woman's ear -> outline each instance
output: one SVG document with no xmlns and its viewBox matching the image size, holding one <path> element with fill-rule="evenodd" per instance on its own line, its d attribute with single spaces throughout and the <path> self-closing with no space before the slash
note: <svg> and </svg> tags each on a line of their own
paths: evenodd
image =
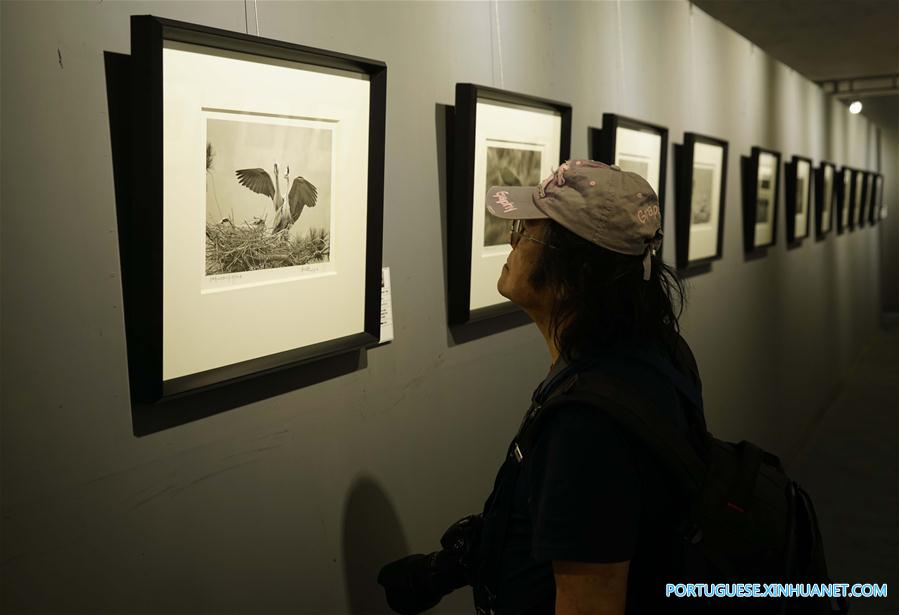
<svg viewBox="0 0 899 615">
<path fill-rule="evenodd" d="M 539 219 L 534 221 L 534 229 L 539 228 L 541 231 L 541 238 L 545 238 L 549 236 L 551 232 L 551 227 L 549 219 Z"/>
</svg>

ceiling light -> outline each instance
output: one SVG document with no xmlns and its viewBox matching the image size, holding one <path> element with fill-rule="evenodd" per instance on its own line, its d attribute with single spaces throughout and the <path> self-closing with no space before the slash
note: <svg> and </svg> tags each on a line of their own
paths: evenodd
<svg viewBox="0 0 899 615">
<path fill-rule="evenodd" d="M 849 109 L 850 113 L 857 114 L 862 110 L 862 104 L 860 101 L 856 100 L 849 105 Z"/>
</svg>

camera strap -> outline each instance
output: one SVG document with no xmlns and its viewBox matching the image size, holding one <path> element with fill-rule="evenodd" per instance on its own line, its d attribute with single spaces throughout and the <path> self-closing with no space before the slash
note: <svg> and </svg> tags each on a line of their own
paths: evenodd
<svg viewBox="0 0 899 615">
<path fill-rule="evenodd" d="M 499 563 L 499 559 L 505 546 L 506 533 L 510 522 L 514 495 L 514 487 L 521 469 L 522 454 L 518 442 L 523 433 L 534 433 L 532 426 L 544 416 L 542 412 L 543 407 L 549 400 L 570 390 L 576 382 L 578 373 L 596 364 L 598 360 L 591 358 L 568 364 L 552 377 L 544 382 L 535 390 L 530 407 L 523 418 L 516 436 L 509 445 L 501 474 L 485 507 L 484 526 L 485 531 L 482 535 L 481 554 L 479 569 L 477 574 L 478 582 L 473 585 L 476 612 L 480 615 L 488 615 L 493 612 L 495 594 L 491 588 Z"/>
<path fill-rule="evenodd" d="M 511 447 L 511 453 L 519 464 L 523 458 L 523 453 L 518 443 L 523 433 L 531 430 L 534 423 L 542 418 L 544 404 L 551 398 L 569 391 L 577 381 L 578 373 L 591 368 L 600 363 L 600 357 L 590 357 L 579 360 L 567 365 L 537 389 L 532 397 L 531 405 L 523 418 Z"/>
</svg>

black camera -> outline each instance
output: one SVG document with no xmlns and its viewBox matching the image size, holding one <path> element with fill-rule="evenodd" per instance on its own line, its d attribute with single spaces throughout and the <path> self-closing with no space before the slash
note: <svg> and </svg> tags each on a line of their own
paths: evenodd
<svg viewBox="0 0 899 615">
<path fill-rule="evenodd" d="M 445 551 L 449 553 L 465 574 L 466 582 L 452 589 L 473 583 L 476 569 L 476 561 L 483 522 L 482 514 L 465 516 L 450 526 L 441 537 L 440 542 Z"/>
<path fill-rule="evenodd" d="M 440 541 L 444 549 L 427 554 L 413 554 L 385 565 L 380 571 L 377 581 L 384 587 L 388 604 L 394 611 L 403 615 L 419 613 L 436 605 L 444 596 L 458 588 L 473 583 L 482 523 L 482 515 L 469 515 L 452 524 L 444 533 Z"/>
</svg>

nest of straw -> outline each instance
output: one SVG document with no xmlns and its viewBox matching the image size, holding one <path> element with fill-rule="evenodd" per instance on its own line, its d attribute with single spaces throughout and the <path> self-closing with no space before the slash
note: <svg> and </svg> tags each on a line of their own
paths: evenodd
<svg viewBox="0 0 899 615">
<path fill-rule="evenodd" d="M 325 261 L 329 258 L 330 246 L 329 233 L 323 228 L 310 228 L 303 237 L 293 238 L 286 229 L 273 234 L 263 226 L 246 224 L 237 227 L 226 222 L 217 224 L 206 223 L 206 275 L 212 275 L 300 265 L 317 262 Z"/>
</svg>

